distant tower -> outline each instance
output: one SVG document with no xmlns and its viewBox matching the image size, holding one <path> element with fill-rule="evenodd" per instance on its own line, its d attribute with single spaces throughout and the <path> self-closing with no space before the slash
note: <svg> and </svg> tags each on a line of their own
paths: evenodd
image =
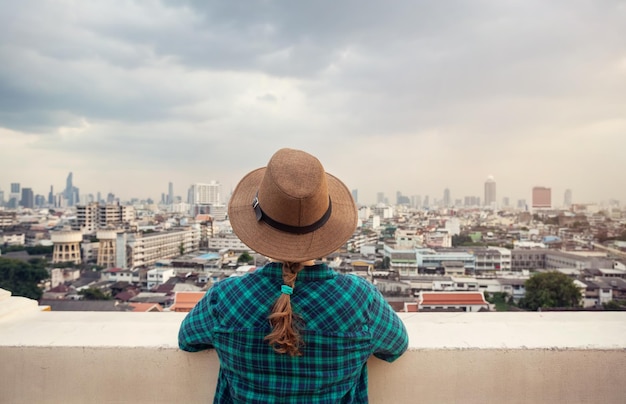
<svg viewBox="0 0 626 404">
<path fill-rule="evenodd" d="M 67 201 L 68 206 L 73 206 L 75 202 L 74 200 L 73 183 L 73 174 L 74 173 L 70 172 L 67 177 L 66 180 L 66 186 L 64 194 Z"/>
<path fill-rule="evenodd" d="M 551 200 L 551 188 L 544 187 L 540 186 L 537 186 L 532 188 L 532 208 L 548 208 L 548 209 L 552 207 Z"/>
<path fill-rule="evenodd" d="M 358 203 L 358 189 L 353 189 L 352 192 L 352 196 L 354 200 L 355 203 Z"/>
<path fill-rule="evenodd" d="M 173 183 L 171 182 L 169 182 L 168 191 L 168 195 L 167 204 L 173 204 L 174 202 L 174 194 Z"/>
<path fill-rule="evenodd" d="M 385 198 L 384 193 L 385 192 L 378 192 L 377 195 L 377 203 L 384 203 Z"/>
<path fill-rule="evenodd" d="M 496 199 L 496 183 L 493 176 L 489 176 L 484 184 L 484 205 L 487 207 L 495 207 Z"/>
<path fill-rule="evenodd" d="M 564 197 L 564 206 L 568 208 L 571 207 L 572 203 L 572 193 L 571 189 L 567 189 L 565 192 Z"/>
<path fill-rule="evenodd" d="M 48 195 L 48 203 L 50 206 L 54 206 L 54 194 L 53 187 L 51 184 L 50 189 L 50 191 Z"/>
<path fill-rule="evenodd" d="M 443 199 L 443 203 L 444 207 L 448 207 L 451 205 L 451 201 L 450 190 L 447 188 L 444 189 Z"/>
<path fill-rule="evenodd" d="M 31 188 L 22 188 L 21 203 L 21 204 L 24 208 L 33 209 L 34 207 L 34 196 L 33 192 Z"/>
</svg>

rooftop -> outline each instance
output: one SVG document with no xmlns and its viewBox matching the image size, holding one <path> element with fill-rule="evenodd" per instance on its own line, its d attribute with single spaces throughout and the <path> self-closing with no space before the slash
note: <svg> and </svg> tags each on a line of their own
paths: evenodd
<svg viewBox="0 0 626 404">
<path fill-rule="evenodd" d="M 371 403 L 421 403 L 575 403 L 586 402 L 621 403 L 626 393 L 626 338 L 626 312 L 491 312 L 487 313 L 399 313 L 410 335 L 409 351 L 392 365 L 374 358 L 369 361 Z M 177 349 L 177 332 L 185 313 L 83 312 L 41 312 L 34 300 L 12 297 L 0 289 L 0 387 L 3 403 L 84 403 L 129 403 L 212 402 L 219 364 L 216 352 L 186 353 Z"/>
</svg>

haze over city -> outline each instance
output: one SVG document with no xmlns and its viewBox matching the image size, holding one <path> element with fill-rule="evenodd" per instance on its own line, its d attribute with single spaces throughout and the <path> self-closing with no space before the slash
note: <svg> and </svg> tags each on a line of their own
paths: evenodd
<svg viewBox="0 0 626 404">
<path fill-rule="evenodd" d="M 220 181 L 225 197 L 247 171 L 264 165 L 275 150 L 282 147 L 300 148 L 318 156 L 326 168 L 359 192 L 359 202 L 373 203 L 381 191 L 393 202 L 396 191 L 441 198 L 446 187 L 454 199 L 483 194 L 483 183 L 491 174 L 498 184 L 497 198 L 529 199 L 533 185 L 552 187 L 554 205 L 562 203 L 564 189 L 572 189 L 575 204 L 617 199 L 625 203 L 626 97 L 626 2 L 554 1 L 414 2 L 410 1 L 384 2 L 249 2 L 243 7 L 235 3 L 178 1 L 64 2 L 25 0 L 0 4 L 0 189 L 7 192 L 12 181 L 46 196 L 51 184 L 60 192 L 70 171 L 82 193 L 112 192 L 120 197 L 159 198 L 173 181 L 176 194 L 185 198 L 190 183 Z"/>
</svg>

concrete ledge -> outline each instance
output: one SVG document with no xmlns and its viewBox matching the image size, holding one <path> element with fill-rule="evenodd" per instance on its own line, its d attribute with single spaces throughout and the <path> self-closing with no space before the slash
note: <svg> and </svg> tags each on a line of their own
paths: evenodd
<svg viewBox="0 0 626 404">
<path fill-rule="evenodd" d="M 564 402 L 571 403 L 621 403 L 626 394 L 626 313 L 414 313 L 401 315 L 410 333 L 410 351 L 391 365 L 376 359 L 370 359 L 370 395 L 372 403 L 544 403 Z M 133 403 L 210 402 L 213 396 L 219 363 L 214 351 L 193 354 L 179 351 L 176 344 L 178 327 L 184 316 L 180 313 L 131 313 L 33 312 L 0 320 L 0 390 L 2 403 Z"/>
</svg>

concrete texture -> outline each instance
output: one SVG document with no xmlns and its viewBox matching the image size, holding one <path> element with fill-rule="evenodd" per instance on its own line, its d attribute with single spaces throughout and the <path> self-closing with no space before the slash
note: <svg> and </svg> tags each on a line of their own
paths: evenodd
<svg viewBox="0 0 626 404">
<path fill-rule="evenodd" d="M 401 313 L 410 335 L 410 350 L 392 365 L 376 359 L 370 359 L 370 396 L 373 403 L 623 403 L 626 391 L 626 313 L 551 313 Z M 190 403 L 211 402 L 219 366 L 216 352 L 188 353 L 177 350 L 177 331 L 185 313 L 143 313 L 39 312 L 36 308 L 0 318 L 0 403 Z"/>
</svg>

